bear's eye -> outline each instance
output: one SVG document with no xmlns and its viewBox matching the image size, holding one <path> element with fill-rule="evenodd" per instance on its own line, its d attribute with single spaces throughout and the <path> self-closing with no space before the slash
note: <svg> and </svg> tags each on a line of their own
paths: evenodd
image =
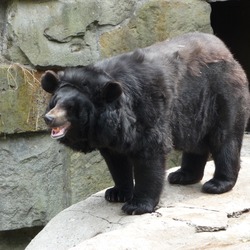
<svg viewBox="0 0 250 250">
<path fill-rule="evenodd" d="M 55 99 L 52 99 L 49 104 L 49 108 L 52 109 L 56 106 L 56 102 Z"/>
<path fill-rule="evenodd" d="M 64 107 L 68 112 L 69 113 L 75 111 L 76 107 L 76 104 L 72 101 L 64 103 L 63 107 L 64 105 Z"/>
</svg>

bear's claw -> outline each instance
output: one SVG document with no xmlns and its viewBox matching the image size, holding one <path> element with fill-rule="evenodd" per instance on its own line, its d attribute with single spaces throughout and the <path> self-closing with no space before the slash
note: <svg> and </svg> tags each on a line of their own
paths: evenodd
<svg viewBox="0 0 250 250">
<path fill-rule="evenodd" d="M 131 199 L 132 197 L 132 191 L 124 190 L 120 189 L 116 187 L 112 187 L 114 188 L 107 189 L 105 193 L 105 199 L 110 202 L 125 202 Z"/>
<path fill-rule="evenodd" d="M 129 201 L 128 201 L 123 205 L 122 209 L 126 214 L 133 215 L 140 215 L 146 213 L 150 213 L 154 212 L 155 204 L 156 203 L 148 199 L 133 199 Z"/>
</svg>

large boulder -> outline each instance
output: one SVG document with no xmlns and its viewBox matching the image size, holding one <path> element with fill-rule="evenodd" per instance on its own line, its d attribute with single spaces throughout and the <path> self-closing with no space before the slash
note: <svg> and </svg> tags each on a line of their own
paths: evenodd
<svg viewBox="0 0 250 250">
<path fill-rule="evenodd" d="M 136 1 L 131 1 L 121 0 L 117 5 L 117 1 L 102 1 L 82 0 L 70 1 L 66 0 L 58 1 L 41 1 L 30 4 L 26 4 L 22 1 L 14 0 L 8 11 L 8 22 L 6 38 L 6 42 L 9 49 L 5 51 L 5 55 L 8 59 L 37 66 L 70 66 L 82 64 L 87 64 L 97 60 L 99 58 L 97 32 L 101 26 L 114 26 L 126 19 L 131 15 Z"/>
<path fill-rule="evenodd" d="M 146 46 L 160 40 L 190 31 L 198 31 L 211 32 L 210 19 L 210 6 L 207 2 L 199 0 L 126 0 L 112 0 L 108 1 L 86 0 L 81 0 L 69 1 L 65 0 L 57 1 L 35 1 L 30 4 L 17 0 L 13 0 L 12 4 L 8 7 L 7 24 L 5 30 L 5 47 L 4 54 L 7 59 L 42 67 L 55 66 L 64 66 L 85 65 L 94 62 L 98 59 L 119 53 L 139 47 Z"/>
<path fill-rule="evenodd" d="M 100 44 L 100 52 L 102 57 L 107 57 L 115 55 L 122 52 L 130 51 L 137 47 L 146 47 L 158 41 L 161 41 L 187 32 L 196 31 L 212 33 L 212 30 L 210 24 L 210 5 L 203 1 L 197 0 L 162 0 L 158 1 L 154 0 L 148 0 L 138 6 L 135 12 L 128 21 L 128 22 L 116 28 L 101 34 L 99 42 Z"/>
<path fill-rule="evenodd" d="M 212 249 L 250 249 L 250 233 L 249 229 L 250 225 L 250 201 L 249 196 L 250 188 L 249 183 L 250 173 L 248 169 L 250 162 L 250 157 L 242 157 L 242 166 L 237 184 L 231 192 L 226 193 L 219 195 L 213 195 L 201 193 L 201 186 L 203 182 L 210 179 L 214 170 L 213 162 L 207 163 L 204 179 L 202 183 L 186 186 L 170 186 L 166 180 L 164 191 L 158 208 L 155 213 L 138 216 L 128 216 L 123 214 L 121 210 L 121 204 L 115 204 L 109 203 L 103 199 L 104 191 L 100 192 L 81 202 L 74 205 L 63 211 L 50 221 L 47 225 L 33 240 L 25 250 L 52 250 L 57 249 L 64 250 L 69 249 L 73 250 L 94 249 L 92 250 L 141 249 L 203 249 L 207 248 Z M 170 172 L 176 170 L 171 168 Z"/>
<path fill-rule="evenodd" d="M 97 152 L 87 155 L 74 153 L 51 139 L 47 134 L 40 133 L 38 134 L 27 134 L 24 136 L 14 135 L 4 137 L 0 141 L 0 231 L 37 226 L 43 226 L 59 212 L 74 203 L 87 197 L 93 193 L 112 184 L 111 178 L 104 161 Z"/>
<path fill-rule="evenodd" d="M 5 137 L 0 144 L 0 157 L 1 161 L 0 166 L 0 231 L 15 229 L 26 227 L 39 226 L 46 224 L 48 220 L 57 214 L 61 210 L 67 207 L 67 189 L 63 180 L 66 178 L 65 171 L 62 171 L 64 161 L 64 157 L 60 152 L 61 146 L 55 150 L 55 143 L 49 141 L 49 137 L 42 135 L 37 136 L 33 135 L 26 135 L 25 139 L 18 136 Z"/>
</svg>

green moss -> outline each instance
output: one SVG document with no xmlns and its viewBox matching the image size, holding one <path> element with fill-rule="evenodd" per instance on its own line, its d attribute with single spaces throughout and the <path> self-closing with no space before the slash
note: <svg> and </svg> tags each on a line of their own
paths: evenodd
<svg viewBox="0 0 250 250">
<path fill-rule="evenodd" d="M 161 41 L 167 38 L 168 34 L 168 8 L 169 2 L 163 1 L 151 1 L 145 4 L 144 4 L 142 8 L 138 10 L 134 17 L 131 18 L 128 24 L 119 29 L 113 30 L 110 32 L 105 33 L 100 37 L 101 53 L 103 57 L 107 57 L 123 52 L 130 51 L 137 47 L 145 47 L 157 41 Z"/>
<path fill-rule="evenodd" d="M 38 79 L 40 75 L 17 64 L 12 65 L 0 65 L 0 134 L 9 134 L 22 132 L 37 131 L 45 129 L 45 126 L 41 118 L 42 114 L 41 110 L 45 110 L 46 95 L 42 91 Z"/>
<path fill-rule="evenodd" d="M 197 0 L 197 5 L 194 6 L 189 0 L 184 1 L 182 0 L 151 0 L 138 9 L 128 23 L 118 28 L 102 34 L 99 39 L 100 51 L 103 58 L 112 56 L 121 53 L 133 50 L 137 47 L 146 47 L 158 41 L 161 41 L 166 39 L 186 32 L 195 31 L 211 32 L 210 21 L 210 6 L 206 3 Z"/>
</svg>

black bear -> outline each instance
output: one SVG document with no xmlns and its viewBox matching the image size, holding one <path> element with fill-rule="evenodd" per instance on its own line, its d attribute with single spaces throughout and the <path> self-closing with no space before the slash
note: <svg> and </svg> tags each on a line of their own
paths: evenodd
<svg viewBox="0 0 250 250">
<path fill-rule="evenodd" d="M 46 111 L 44 118 L 51 131 L 51 136 L 72 149 L 86 153 L 98 149 L 105 160 L 115 183 L 114 187 L 107 190 L 105 194 L 106 200 L 113 202 L 126 202 L 121 209 L 128 214 L 141 214 L 154 211 L 160 197 L 164 182 L 166 156 L 173 147 L 183 151 L 181 168 L 167 177 L 171 184 L 191 184 L 199 182 L 202 178 L 207 159 L 211 153 L 215 164 L 215 172 L 213 178 L 205 183 L 202 188 L 203 192 L 218 194 L 226 192 L 232 189 L 236 182 L 240 166 L 240 153 L 244 131 L 249 115 L 249 107 L 250 101 L 247 78 L 242 68 L 222 42 L 213 35 L 196 32 L 183 35 L 168 41 L 164 41 L 145 48 L 126 53 L 86 66 L 68 68 L 58 73 L 51 71 L 46 71 L 41 79 L 42 88 L 46 91 L 53 94 Z"/>
</svg>

